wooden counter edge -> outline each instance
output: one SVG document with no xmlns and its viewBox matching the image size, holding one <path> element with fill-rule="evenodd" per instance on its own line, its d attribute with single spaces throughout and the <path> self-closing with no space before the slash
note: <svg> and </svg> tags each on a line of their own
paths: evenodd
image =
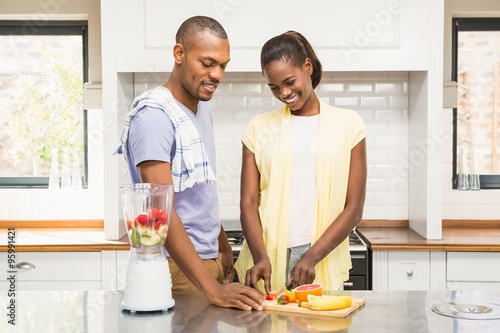
<svg viewBox="0 0 500 333">
<path fill-rule="evenodd" d="M 130 250 L 130 245 L 127 243 L 123 243 L 119 244 L 82 244 L 68 245 L 64 244 L 58 245 L 15 245 L 15 252 L 92 252 L 109 251 L 113 251 Z M 5 245 L 0 245 L 0 252 L 7 252 L 9 247 Z"/>
<path fill-rule="evenodd" d="M 127 235 L 123 235 L 119 240 L 99 240 L 90 243 L 87 238 L 81 243 L 76 242 L 73 244 L 53 244 L 49 243 L 39 244 L 22 244 L 14 243 L 16 253 L 17 252 L 89 252 L 130 250 L 130 247 Z M 22 231 L 50 233 L 54 233 L 54 237 L 59 232 L 73 232 L 77 233 L 82 232 L 100 232 L 104 233 L 103 227 L 99 227 L 100 223 L 94 224 L 90 224 L 91 227 L 74 226 L 69 226 L 73 224 L 66 224 L 62 227 L 58 224 L 55 226 L 49 228 L 33 227 L 28 222 L 28 227 L 16 227 L 15 229 L 16 233 Z M 0 245 L 0 252 L 7 252 L 9 247 L 7 243 Z M 7 230 L 0 230 L 0 235 L 3 231 L 7 232 Z"/>
<path fill-rule="evenodd" d="M 472 227 L 477 228 L 500 228 L 500 220 L 480 220 L 472 219 L 468 220 L 448 219 L 443 219 L 442 222 L 442 228 L 468 228 Z M 362 220 L 358 223 L 357 228 L 369 227 L 392 228 L 409 228 L 409 220 L 390 220 L 378 219 L 376 220 Z"/>
<path fill-rule="evenodd" d="M 500 245 L 426 245 L 394 244 L 386 245 L 385 243 L 380 245 L 373 245 L 369 247 L 373 251 L 439 251 L 462 252 L 500 252 Z"/>
<path fill-rule="evenodd" d="M 388 251 L 398 250 L 405 251 L 446 251 L 471 252 L 475 251 L 484 252 L 500 252 L 500 242 L 488 243 L 463 242 L 454 244 L 452 240 L 456 234 L 465 231 L 479 235 L 490 230 L 494 230 L 497 236 L 500 225 L 500 220 L 443 220 L 443 239 L 439 240 L 428 240 L 423 237 L 407 226 L 404 221 L 376 220 L 369 220 L 358 226 L 357 230 L 360 237 L 368 246 L 371 250 Z M 386 237 L 372 237 L 375 230 L 383 234 L 394 233 L 403 237 L 409 242 L 403 243 L 395 241 Z"/>
<path fill-rule="evenodd" d="M 96 219 L 92 220 L 0 220 L 0 229 L 7 228 L 40 228 L 44 229 L 65 228 L 104 228 L 104 220 L 100 219 Z"/>
</svg>

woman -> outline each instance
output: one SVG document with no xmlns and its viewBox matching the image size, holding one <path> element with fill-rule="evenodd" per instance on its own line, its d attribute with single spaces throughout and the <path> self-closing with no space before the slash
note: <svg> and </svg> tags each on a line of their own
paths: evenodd
<svg viewBox="0 0 500 333">
<path fill-rule="evenodd" d="M 264 44 L 261 53 L 261 67 L 263 75 L 274 96 L 285 105 L 277 111 L 257 115 L 249 123 L 242 138 L 243 152 L 240 207 L 242 227 L 246 241 L 236 264 L 239 277 L 245 276 L 245 284 L 261 290 L 257 283 L 263 279 L 266 294 L 273 288 L 280 289 L 289 281 L 292 287 L 313 282 L 322 283 L 325 290 L 338 290 L 348 278 L 351 265 L 348 244 L 348 235 L 361 219 L 364 205 L 367 170 L 366 159 L 365 126 L 356 112 L 331 106 L 319 100 L 314 90 L 322 78 L 322 66 L 310 44 L 299 32 L 290 31 L 273 38 Z"/>
</svg>

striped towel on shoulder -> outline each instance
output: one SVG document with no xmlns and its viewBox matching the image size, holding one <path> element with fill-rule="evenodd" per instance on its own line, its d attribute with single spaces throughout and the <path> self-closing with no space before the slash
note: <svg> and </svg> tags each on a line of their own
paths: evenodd
<svg viewBox="0 0 500 333">
<path fill-rule="evenodd" d="M 162 86 L 160 86 L 145 92 L 136 98 L 135 98 L 130 111 L 125 118 L 125 125 L 121 137 L 121 143 L 125 158 L 127 155 L 126 151 L 129 128 L 131 119 L 144 107 L 158 108 L 165 112 L 172 122 L 175 130 L 176 150 L 171 166 L 173 182 L 175 192 L 181 192 L 201 182 L 211 182 L 216 180 L 215 176 L 212 169 L 209 164 L 208 156 L 204 148 L 202 140 L 195 126 L 186 114 L 182 111 L 169 90 Z"/>
</svg>

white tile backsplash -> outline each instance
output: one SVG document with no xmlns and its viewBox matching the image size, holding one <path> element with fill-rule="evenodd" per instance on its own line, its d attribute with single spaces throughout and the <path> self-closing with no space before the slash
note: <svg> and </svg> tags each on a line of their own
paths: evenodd
<svg viewBox="0 0 500 333">
<path fill-rule="evenodd" d="M 321 99 L 336 106 L 355 109 L 364 120 L 368 131 L 367 144 L 368 176 L 367 191 L 364 219 L 408 219 L 408 176 L 418 164 L 416 152 L 408 152 L 408 72 L 326 72 L 316 91 Z M 240 73 L 232 72 L 226 74 L 211 102 L 214 109 L 214 127 L 217 149 L 217 175 L 219 179 L 219 199 L 221 219 L 239 219 L 239 195 L 241 164 L 241 136 L 249 119 L 258 113 L 272 111 L 282 105 L 274 98 L 264 81 L 261 73 Z M 8 189 L 0 191 L 0 219 L 102 219 L 104 210 L 102 190 L 93 191 L 85 190 L 68 193 L 61 191 Z M 500 219 L 500 190 L 462 192 L 451 189 L 451 109 L 444 109 L 443 116 L 444 139 L 443 146 L 443 219 Z M 134 96 L 166 82 L 168 74 L 160 73 L 135 73 Z"/>
<path fill-rule="evenodd" d="M 5 189 L 0 192 L 0 196 L 2 199 L 0 206 L 0 219 L 5 220 L 77 220 L 84 220 L 103 219 L 104 203 L 102 191 L 94 191 L 86 189 L 82 190 L 58 190 L 36 189 Z"/>
<path fill-rule="evenodd" d="M 367 148 L 369 176 L 367 187 L 367 197 L 364 219 L 408 219 L 408 170 L 404 162 L 408 156 L 408 96 L 405 88 L 408 83 L 408 72 L 341 72 L 337 73 L 325 72 L 322 81 L 315 91 L 323 101 L 339 107 L 351 108 L 357 111 L 365 121 L 368 131 Z M 219 185 L 221 219 L 239 219 L 239 196 L 241 165 L 241 137 L 249 120 L 258 113 L 271 111 L 281 107 L 281 103 L 273 97 L 263 78 L 261 73 L 245 73 L 227 72 L 211 102 L 214 110 L 214 131 L 216 136 L 217 154 L 217 173 Z M 85 190 L 68 193 L 63 191 L 51 192 L 47 190 L 6 190 L 0 210 L 0 218 L 7 219 L 98 219 L 103 217 L 103 194 Z M 170 74 L 158 73 L 134 73 L 134 96 L 164 83 Z"/>
<path fill-rule="evenodd" d="M 368 131 L 367 146 L 368 169 L 367 196 L 364 218 L 371 219 L 408 219 L 408 166 L 406 161 L 408 157 L 408 97 L 407 92 L 408 72 L 325 72 L 321 82 L 316 91 L 320 99 L 335 106 L 356 110 L 364 120 Z M 281 107 L 281 103 L 273 97 L 263 78 L 261 73 L 240 73 L 228 72 L 225 76 L 211 102 L 214 110 L 214 131 L 216 136 L 217 154 L 217 173 L 219 185 L 221 219 L 239 219 L 239 195 L 241 164 L 241 137 L 249 120 L 258 113 L 272 111 Z M 146 88 L 150 89 L 158 84 L 158 75 L 136 74 L 136 96 Z M 151 81 L 146 80 L 151 76 Z"/>
</svg>

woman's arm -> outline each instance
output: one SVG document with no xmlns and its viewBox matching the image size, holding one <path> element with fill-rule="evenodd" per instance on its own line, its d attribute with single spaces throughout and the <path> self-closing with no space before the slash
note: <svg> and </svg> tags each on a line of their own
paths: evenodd
<svg viewBox="0 0 500 333">
<path fill-rule="evenodd" d="M 257 168 L 254 153 L 249 150 L 244 144 L 242 150 L 242 165 L 240 195 L 240 209 L 241 213 L 240 217 L 244 236 L 252 254 L 255 265 L 251 269 L 247 271 L 245 284 L 255 288 L 260 291 L 257 286 L 257 281 L 263 278 L 266 294 L 271 291 L 270 283 L 271 271 L 271 267 L 269 259 L 266 252 L 262 236 L 262 229 L 259 215 L 260 185 L 260 174 Z"/>
<path fill-rule="evenodd" d="M 367 173 L 366 146 L 365 138 L 351 150 L 351 156 L 348 183 L 345 207 L 341 213 L 318 240 L 301 259 L 296 265 L 292 272 L 293 282 L 292 287 L 303 284 L 312 282 L 315 277 L 315 272 L 314 268 L 317 263 L 325 257 L 343 241 L 360 221 L 362 217 L 365 198 Z"/>
</svg>

